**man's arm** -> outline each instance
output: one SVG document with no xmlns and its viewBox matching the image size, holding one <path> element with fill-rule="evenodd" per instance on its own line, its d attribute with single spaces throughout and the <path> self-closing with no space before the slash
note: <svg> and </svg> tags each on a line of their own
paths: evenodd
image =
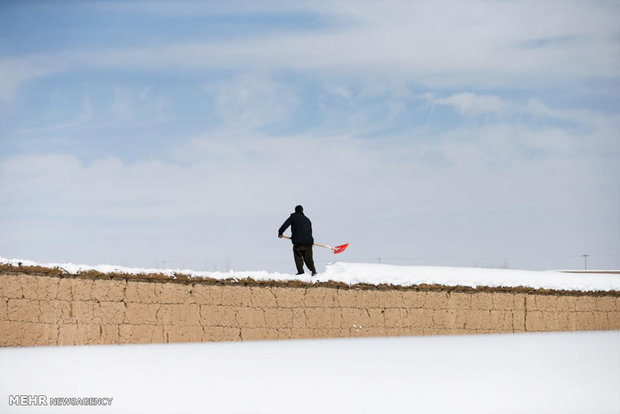
<svg viewBox="0 0 620 414">
<path fill-rule="evenodd" d="M 292 217 L 289 217 L 278 230 L 278 237 L 281 238 L 285 230 L 290 226 L 292 221 Z"/>
</svg>

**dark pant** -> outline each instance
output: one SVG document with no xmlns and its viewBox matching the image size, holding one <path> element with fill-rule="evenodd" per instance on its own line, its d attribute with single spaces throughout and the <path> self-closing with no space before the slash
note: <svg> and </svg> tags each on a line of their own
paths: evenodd
<svg viewBox="0 0 620 414">
<path fill-rule="evenodd" d="M 298 273 L 303 273 L 304 271 L 303 267 L 304 261 L 308 269 L 312 272 L 316 272 L 313 257 L 312 245 L 302 244 L 295 244 L 293 247 L 294 258 Z"/>
</svg>

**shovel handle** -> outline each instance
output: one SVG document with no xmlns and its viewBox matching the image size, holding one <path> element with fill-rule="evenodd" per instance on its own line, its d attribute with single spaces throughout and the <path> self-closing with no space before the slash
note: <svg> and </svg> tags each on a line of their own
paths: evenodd
<svg viewBox="0 0 620 414">
<path fill-rule="evenodd" d="M 328 245 L 323 244 L 315 242 L 314 245 L 317 246 L 332 249 L 330 250 L 334 250 L 334 248 Z M 282 234 L 282 238 L 289 239 L 290 241 L 291 237 L 283 235 Z"/>
</svg>

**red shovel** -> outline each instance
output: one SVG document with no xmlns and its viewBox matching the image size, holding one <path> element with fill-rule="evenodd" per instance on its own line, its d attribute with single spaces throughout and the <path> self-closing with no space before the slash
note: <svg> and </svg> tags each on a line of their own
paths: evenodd
<svg viewBox="0 0 620 414">
<path fill-rule="evenodd" d="M 331 249 L 332 250 L 334 254 L 342 253 L 348 246 L 348 243 L 333 247 L 331 246 L 315 242 L 314 245 L 317 246 Z M 282 237 L 290 240 L 291 238 L 283 235 Z"/>
</svg>

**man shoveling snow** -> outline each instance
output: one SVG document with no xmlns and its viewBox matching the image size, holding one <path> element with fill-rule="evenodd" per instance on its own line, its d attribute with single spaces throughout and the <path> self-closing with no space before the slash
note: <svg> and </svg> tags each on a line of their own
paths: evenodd
<svg viewBox="0 0 620 414">
<path fill-rule="evenodd" d="M 278 234 L 279 238 L 291 239 L 293 246 L 294 258 L 298 273 L 297 275 L 304 274 L 303 266 L 304 262 L 314 277 L 317 274 L 313 259 L 313 255 L 312 246 L 315 245 L 331 249 L 334 254 L 343 252 L 347 247 L 349 243 L 333 247 L 319 243 L 315 243 L 312 234 L 312 226 L 311 222 L 303 213 L 303 206 L 297 205 L 295 210 L 279 229 Z M 283 236 L 283 232 L 291 225 L 292 237 Z"/>
<path fill-rule="evenodd" d="M 278 232 L 278 238 L 284 238 L 283 233 L 290 225 L 292 234 L 291 239 L 293 246 L 294 259 L 297 269 L 297 275 L 304 274 L 304 261 L 313 276 L 317 274 L 313 259 L 313 253 L 312 248 L 314 241 L 312 234 L 312 226 L 311 222 L 303 213 L 303 207 L 299 205 L 295 207 L 295 212 L 291 214 L 289 218 L 283 223 Z"/>
</svg>

